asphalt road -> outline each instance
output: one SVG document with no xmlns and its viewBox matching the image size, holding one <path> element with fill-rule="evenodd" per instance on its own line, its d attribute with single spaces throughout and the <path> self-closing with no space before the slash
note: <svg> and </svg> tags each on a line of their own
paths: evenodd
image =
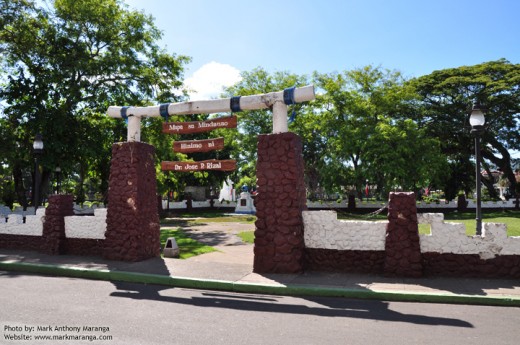
<svg viewBox="0 0 520 345">
<path fill-rule="evenodd" d="M 520 308 L 366 301 L 335 298 L 297 298 L 182 289 L 140 284 L 116 283 L 59 277 L 46 277 L 0 271 L 0 344 L 170 344 L 378 344 L 458 344 L 517 344 L 520 336 Z M 37 340 L 36 336 L 48 336 L 49 340 Z"/>
</svg>

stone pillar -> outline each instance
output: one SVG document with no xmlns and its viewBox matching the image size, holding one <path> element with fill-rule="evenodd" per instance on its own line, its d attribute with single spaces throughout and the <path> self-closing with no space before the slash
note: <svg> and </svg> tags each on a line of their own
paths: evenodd
<svg viewBox="0 0 520 345">
<path fill-rule="evenodd" d="M 418 277 L 422 276 L 422 258 L 420 248 L 415 193 L 390 193 L 388 211 L 388 222 L 386 233 L 385 252 L 386 250 L 385 267 L 385 274 L 392 276 L 414 277 Z"/>
<path fill-rule="evenodd" d="M 64 217 L 74 215 L 73 208 L 73 195 L 51 195 L 49 198 L 49 203 L 45 211 L 43 226 L 41 248 L 42 252 L 52 255 L 64 254 L 65 248 L 65 226 Z"/>
<path fill-rule="evenodd" d="M 255 224 L 254 272 L 261 273 L 294 273 L 303 271 L 304 255 L 304 244 L 302 211 L 306 209 L 306 191 L 304 181 L 304 166 L 301 139 L 296 134 L 288 132 L 279 134 L 259 135 L 258 142 L 258 157 L 256 169 L 257 181 L 257 193 L 255 201 L 257 220 Z"/>
<path fill-rule="evenodd" d="M 115 143 L 112 148 L 112 156 L 109 183 L 106 238 L 104 244 L 103 257 L 110 260 L 133 261 L 140 261 L 160 255 L 160 229 L 156 191 L 156 179 L 154 155 L 155 150 L 153 146 L 139 142 Z"/>
</svg>

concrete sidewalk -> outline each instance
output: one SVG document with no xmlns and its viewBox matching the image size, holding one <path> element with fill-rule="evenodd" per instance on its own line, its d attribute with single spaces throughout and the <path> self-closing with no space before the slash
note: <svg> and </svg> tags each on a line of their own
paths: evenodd
<svg viewBox="0 0 520 345">
<path fill-rule="evenodd" d="M 237 232 L 254 229 L 254 224 L 224 223 L 209 223 L 183 227 L 193 238 L 215 247 L 218 251 L 186 259 L 156 258 L 134 263 L 104 260 L 98 257 L 60 256 L 51 256 L 31 251 L 21 251 L 0 250 L 0 270 L 4 270 L 115 281 L 124 281 L 165 285 L 177 287 L 210 289 L 254 293 L 301 296 L 329 296 L 383 300 L 515 306 L 520 306 L 520 281 L 499 279 L 427 278 L 412 279 L 402 278 L 389 278 L 375 275 L 363 274 L 320 272 L 307 272 L 300 274 L 253 274 L 253 245 L 244 243 L 236 236 Z"/>
</svg>

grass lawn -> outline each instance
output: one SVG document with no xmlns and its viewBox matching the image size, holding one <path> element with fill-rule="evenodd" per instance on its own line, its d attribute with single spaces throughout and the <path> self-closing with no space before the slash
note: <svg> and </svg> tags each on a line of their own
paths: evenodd
<svg viewBox="0 0 520 345">
<path fill-rule="evenodd" d="M 162 249 L 164 246 L 168 237 L 174 237 L 180 249 L 180 258 L 185 259 L 194 256 L 215 251 L 217 251 L 214 247 L 208 246 L 188 237 L 182 229 L 177 227 L 220 222 L 234 222 L 244 224 L 252 223 L 256 221 L 256 217 L 253 215 L 237 215 L 214 212 L 199 212 L 195 213 L 183 213 L 178 215 L 174 218 L 166 218 L 161 220 L 161 225 L 173 226 L 170 228 L 162 228 L 160 237 Z M 251 236 L 251 244 L 254 240 L 254 236 Z"/>
<path fill-rule="evenodd" d="M 237 234 L 244 242 L 252 244 L 254 243 L 254 231 L 244 231 Z"/>
<path fill-rule="evenodd" d="M 506 211 L 487 212 L 483 211 L 482 220 L 485 223 L 506 223 L 508 236 L 520 236 L 520 211 L 514 211 L 504 210 Z M 445 214 L 445 221 L 450 222 L 462 223 L 466 225 L 466 235 L 475 235 L 476 227 L 475 212 L 467 213 L 469 212 L 459 213 L 453 212 L 451 213 Z"/>
<path fill-rule="evenodd" d="M 203 223 L 222 222 L 234 222 L 238 223 L 247 224 L 254 223 L 256 220 L 256 216 L 252 215 L 237 215 L 214 212 L 205 212 L 201 213 L 184 213 L 180 214 L 174 218 L 166 218 L 160 221 L 162 225 L 172 225 L 176 226 L 185 225 L 194 225 Z"/>
<path fill-rule="evenodd" d="M 177 244 L 180 250 L 180 259 L 186 259 L 190 257 L 207 253 L 216 251 L 216 249 L 210 246 L 208 246 L 190 238 L 179 228 L 177 229 L 162 229 L 160 234 L 161 248 L 164 248 L 167 238 L 174 237 Z"/>
<path fill-rule="evenodd" d="M 496 223 L 506 223 L 508 236 L 520 236 L 520 211 L 512 211 L 508 210 L 500 211 L 486 212 L 484 209 L 483 214 L 483 222 Z M 445 213 L 445 221 L 448 222 L 462 223 L 466 225 L 466 235 L 475 235 L 476 228 L 475 213 L 473 212 L 464 212 L 460 213 L 456 212 Z M 386 220 L 387 218 L 386 213 L 382 213 L 373 217 L 367 217 L 367 215 L 338 213 L 338 219 L 363 220 Z M 430 234 L 430 226 L 427 224 L 419 224 L 419 232 L 422 234 Z"/>
</svg>

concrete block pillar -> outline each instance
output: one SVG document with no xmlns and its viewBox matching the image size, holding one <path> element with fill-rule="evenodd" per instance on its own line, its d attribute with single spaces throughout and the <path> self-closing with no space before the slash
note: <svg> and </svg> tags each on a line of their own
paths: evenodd
<svg viewBox="0 0 520 345">
<path fill-rule="evenodd" d="M 387 275 L 391 276 L 414 277 L 418 277 L 422 276 L 422 257 L 420 249 L 420 242 L 418 230 L 417 211 L 414 193 L 390 193 L 388 211 L 388 222 L 386 233 L 385 249 L 386 253 L 384 270 Z"/>
<path fill-rule="evenodd" d="M 64 254 L 65 250 L 65 224 L 64 219 L 65 217 L 74 215 L 73 208 L 73 195 L 51 195 L 49 198 L 49 203 L 45 211 L 43 226 L 41 248 L 42 252 L 51 255 L 55 255 Z"/>
<path fill-rule="evenodd" d="M 293 133 L 288 132 L 279 134 L 259 135 L 258 142 L 258 157 L 256 169 L 257 181 L 257 193 L 255 201 L 257 220 L 255 224 L 254 272 L 261 273 L 294 273 L 303 271 L 304 257 L 304 244 L 302 211 L 306 209 L 306 191 L 304 181 L 304 164 L 302 154 L 302 145 L 300 137 Z"/>
<path fill-rule="evenodd" d="M 140 261 L 160 255 L 160 229 L 156 188 L 156 177 L 154 156 L 155 150 L 153 146 L 140 142 L 115 143 L 112 148 L 112 155 L 110 175 L 107 214 L 107 227 L 104 244 L 103 257 L 110 260 L 133 261 Z"/>
</svg>

